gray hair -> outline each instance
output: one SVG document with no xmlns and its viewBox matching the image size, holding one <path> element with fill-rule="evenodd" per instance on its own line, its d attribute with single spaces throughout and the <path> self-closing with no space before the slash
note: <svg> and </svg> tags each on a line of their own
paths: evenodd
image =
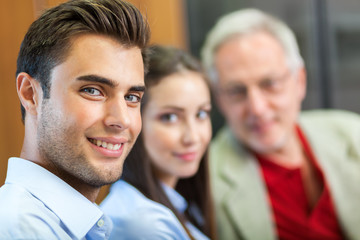
<svg viewBox="0 0 360 240">
<path fill-rule="evenodd" d="M 217 73 L 214 62 L 215 54 L 219 46 L 235 35 L 240 35 L 247 34 L 258 31 L 266 31 L 279 41 L 283 48 L 286 56 L 288 65 L 291 70 L 295 71 L 304 65 L 295 36 L 291 29 L 283 22 L 279 19 L 256 9 L 243 9 L 231 13 L 224 16 L 219 19 L 214 27 L 210 31 L 207 36 L 201 52 L 201 58 L 206 71 L 209 75 L 209 77 L 213 83 L 217 81 Z"/>
</svg>

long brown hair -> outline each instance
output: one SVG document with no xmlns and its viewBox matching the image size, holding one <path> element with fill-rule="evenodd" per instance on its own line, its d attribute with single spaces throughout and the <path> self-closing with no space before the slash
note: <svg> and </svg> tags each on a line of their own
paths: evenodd
<svg viewBox="0 0 360 240">
<path fill-rule="evenodd" d="M 175 188 L 187 201 L 189 206 L 184 215 L 179 213 L 169 200 L 155 174 L 150 157 L 144 145 L 142 133 L 141 132 L 132 150 L 128 156 L 124 164 L 122 179 L 134 186 L 146 196 L 150 199 L 160 203 L 171 209 L 180 221 L 191 238 L 193 238 L 185 226 L 185 222 L 189 221 L 193 224 L 211 239 L 216 239 L 213 206 L 211 195 L 208 165 L 208 151 L 206 151 L 200 162 L 199 168 L 196 174 L 189 178 L 179 180 Z M 179 49 L 167 46 L 152 46 L 150 50 L 149 59 L 149 70 L 145 77 L 145 84 L 148 89 L 160 83 L 163 78 L 167 76 L 185 70 L 201 73 L 204 77 L 204 81 L 207 81 L 200 63 L 188 53 Z M 150 96 L 145 93 L 142 104 L 142 112 L 147 106 Z M 200 220 L 192 214 L 191 208 L 197 208 L 200 212 L 202 216 Z"/>
</svg>

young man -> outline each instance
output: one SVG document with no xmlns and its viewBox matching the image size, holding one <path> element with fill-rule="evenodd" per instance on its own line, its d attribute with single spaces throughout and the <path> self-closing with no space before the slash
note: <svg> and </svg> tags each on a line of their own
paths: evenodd
<svg viewBox="0 0 360 240">
<path fill-rule="evenodd" d="M 9 159 L 8 171 L 5 185 L 0 188 L 0 239 L 107 239 L 111 229 L 111 222 L 94 203 L 101 186 L 115 182 L 121 177 L 123 163 L 141 129 L 140 104 L 144 89 L 144 66 L 145 48 L 149 39 L 149 30 L 147 22 L 136 8 L 128 3 L 120 0 L 77 0 L 67 2 L 48 10 L 31 25 L 22 43 L 18 58 L 16 86 L 21 105 L 25 131 L 24 141 L 20 157 Z"/>
<path fill-rule="evenodd" d="M 255 9 L 245 9 L 224 16 L 209 33 L 202 54 L 203 62 L 211 75 L 218 105 L 228 124 L 217 134 L 210 148 L 211 167 L 218 221 L 220 239 L 359 239 L 360 233 L 360 189 L 357 184 L 360 180 L 360 119 L 358 115 L 337 111 L 313 111 L 300 114 L 301 104 L 306 92 L 306 73 L 293 32 L 283 22 Z"/>
</svg>

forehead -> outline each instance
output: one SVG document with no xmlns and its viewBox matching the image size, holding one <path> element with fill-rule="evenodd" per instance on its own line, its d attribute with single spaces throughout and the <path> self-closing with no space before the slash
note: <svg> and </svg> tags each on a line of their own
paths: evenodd
<svg viewBox="0 0 360 240">
<path fill-rule="evenodd" d="M 70 40 L 70 48 L 64 61 L 58 65 L 53 69 L 52 76 L 62 75 L 63 79 L 75 79 L 80 76 L 87 75 L 96 75 L 116 81 L 128 80 L 134 85 L 144 85 L 143 80 L 144 71 L 141 51 L 136 47 L 128 48 L 113 39 L 109 37 L 98 35 L 87 34 L 83 35 L 77 36 Z"/>
<path fill-rule="evenodd" d="M 205 79 L 202 75 L 196 72 L 188 71 L 183 71 L 183 72 L 172 74 L 163 78 L 158 84 L 150 87 L 146 90 L 149 95 L 149 103 L 155 103 L 162 106 L 174 104 L 186 106 L 192 106 L 198 104 L 203 104 L 210 101 L 210 91 Z"/>
<path fill-rule="evenodd" d="M 262 31 L 255 32 L 239 36 L 235 36 L 231 38 L 218 47 L 215 56 L 215 65 L 218 71 L 220 80 L 234 78 L 232 79 L 249 78 L 258 78 L 264 75 L 269 75 L 281 73 L 286 67 L 286 62 L 285 53 L 279 42 L 272 36 L 269 33 Z"/>
</svg>

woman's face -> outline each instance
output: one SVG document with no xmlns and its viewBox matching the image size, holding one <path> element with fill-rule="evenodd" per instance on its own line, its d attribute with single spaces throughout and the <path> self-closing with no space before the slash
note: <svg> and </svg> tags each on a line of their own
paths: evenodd
<svg viewBox="0 0 360 240">
<path fill-rule="evenodd" d="M 145 146 L 149 154 L 157 176 L 159 180 L 171 187 L 175 186 L 179 178 L 185 178 L 193 176 L 197 171 L 202 157 L 211 139 L 212 132 L 210 118 L 211 102 L 209 89 L 204 79 L 199 73 L 187 71 L 170 75 L 162 79 L 157 85 L 150 87 L 147 91 L 149 99 L 142 116 L 143 126 L 142 132 Z"/>
</svg>

